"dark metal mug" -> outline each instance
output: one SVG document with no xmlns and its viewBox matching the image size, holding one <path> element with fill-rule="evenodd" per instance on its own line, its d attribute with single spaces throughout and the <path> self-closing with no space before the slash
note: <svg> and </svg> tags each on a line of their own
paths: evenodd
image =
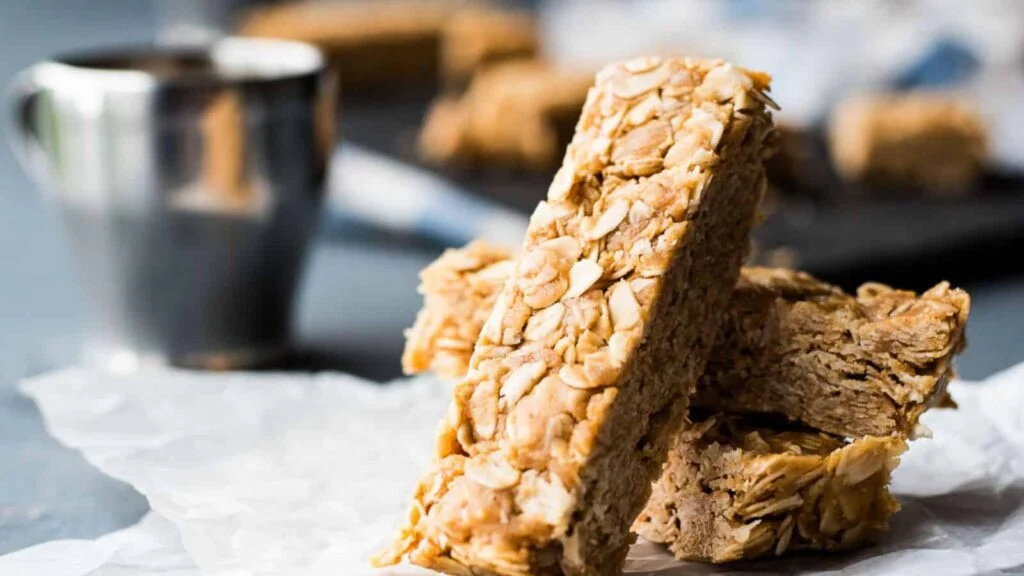
<svg viewBox="0 0 1024 576">
<path fill-rule="evenodd" d="M 227 38 L 204 48 L 160 48 L 98 52 L 44 61 L 20 73 L 13 86 L 15 152 L 60 213 L 84 280 L 89 312 L 85 360 L 117 369 L 129 369 L 140 364 L 163 363 L 206 368 L 234 368 L 272 361 L 287 349 L 292 303 L 306 248 L 318 221 L 329 156 L 333 145 L 334 84 L 320 53 L 314 47 L 292 42 Z"/>
</svg>

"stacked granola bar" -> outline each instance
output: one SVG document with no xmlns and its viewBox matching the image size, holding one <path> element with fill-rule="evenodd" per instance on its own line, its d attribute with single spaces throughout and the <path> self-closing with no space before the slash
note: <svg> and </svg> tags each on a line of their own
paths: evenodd
<svg viewBox="0 0 1024 576">
<path fill-rule="evenodd" d="M 943 283 L 922 295 L 866 284 L 855 297 L 794 270 L 739 268 L 765 182 L 763 164 L 771 124 L 766 76 L 716 61 L 647 58 L 611 65 L 597 76 L 561 169 L 532 219 L 520 254 L 479 242 L 446 253 L 422 274 L 425 305 L 409 333 L 403 364 L 408 373 L 429 370 L 460 379 L 439 434 L 435 463 L 418 486 L 408 520 L 393 548 L 376 559 L 383 565 L 407 557 L 414 563 L 455 574 L 619 574 L 634 532 L 666 544 L 678 557 L 719 562 L 796 549 L 831 549 L 855 546 L 876 536 L 897 506 L 887 490 L 889 476 L 925 408 L 949 402 L 944 389 L 952 373 L 951 357 L 961 350 L 969 298 Z"/>
<path fill-rule="evenodd" d="M 884 530 L 887 517 L 899 507 L 887 492 L 888 477 L 908 439 L 920 434 L 919 416 L 930 407 L 952 404 L 944 389 L 953 374 L 952 359 L 964 346 L 963 332 L 969 309 L 968 294 L 942 283 L 920 295 L 867 283 L 853 297 L 806 274 L 790 270 L 749 267 L 742 270 L 706 367 L 691 401 L 692 416 L 669 450 L 669 458 L 652 497 L 633 529 L 649 539 L 667 543 L 679 557 L 720 562 L 799 549 L 845 549 L 867 542 Z M 450 379 L 464 374 L 473 342 L 513 264 L 511 250 L 477 241 L 461 249 L 449 250 L 421 274 L 425 305 L 407 336 L 403 367 L 409 374 L 430 371 Z"/>
<path fill-rule="evenodd" d="M 886 529 L 888 517 L 900 507 L 887 488 L 891 474 L 907 444 L 902 438 L 869 436 L 847 441 L 839 437 L 812 430 L 763 425 L 735 415 L 719 415 L 692 423 L 678 437 L 646 508 L 633 528 L 648 540 L 665 543 L 678 558 L 722 562 L 802 550 L 832 550 L 857 547 Z"/>
<path fill-rule="evenodd" d="M 964 347 L 963 331 L 971 303 L 967 294 L 942 282 L 919 296 L 875 283 L 864 284 L 854 297 L 803 272 L 777 268 L 744 267 L 733 293 L 715 344 L 691 403 L 706 412 L 724 411 L 751 414 L 780 414 L 813 428 L 840 436 L 916 436 L 919 415 L 932 406 L 951 403 L 944 390 L 953 374 L 952 359 Z M 420 274 L 424 306 L 408 333 L 402 367 L 409 374 L 431 371 L 447 379 L 465 375 L 472 346 L 514 264 L 511 250 L 478 240 L 460 249 L 448 250 Z"/>
</svg>

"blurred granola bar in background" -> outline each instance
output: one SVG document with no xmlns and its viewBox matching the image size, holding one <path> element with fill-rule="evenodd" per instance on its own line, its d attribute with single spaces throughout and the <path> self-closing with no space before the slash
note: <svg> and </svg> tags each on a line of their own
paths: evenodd
<svg viewBox="0 0 1024 576">
<path fill-rule="evenodd" d="M 237 33 L 246 36 L 288 39 L 308 42 L 321 48 L 339 74 L 343 91 L 386 85 L 401 85 L 436 82 L 439 74 L 441 47 L 441 30 L 457 4 L 444 0 L 386 0 L 382 2 L 297 2 L 261 6 L 243 15 Z"/>
<path fill-rule="evenodd" d="M 540 54 L 540 42 L 535 15 L 529 12 L 500 9 L 486 4 L 471 4 L 457 11 L 443 26 L 442 59 L 441 68 L 446 90 L 461 90 L 465 88 L 474 74 L 488 66 L 506 60 L 533 59 Z"/>
<path fill-rule="evenodd" d="M 828 127 L 831 153 L 836 170 L 846 179 L 896 187 L 913 187 L 940 192 L 955 192 L 971 188 L 981 174 L 985 164 L 988 140 L 986 127 L 977 110 L 965 102 L 942 93 L 918 93 L 869 95 L 854 97 L 842 102 L 832 113 Z"/>
<path fill-rule="evenodd" d="M 518 60 L 486 67 L 474 75 L 466 92 L 460 96 L 442 96 L 431 106 L 420 134 L 418 148 L 421 158 L 433 164 L 470 166 L 495 165 L 538 170 L 555 167 L 571 137 L 573 128 L 593 79 L 592 73 L 560 69 L 546 63 L 534 60 Z"/>
<path fill-rule="evenodd" d="M 356 0 L 344 2 L 326 2 L 304 1 L 257 7 L 243 14 L 238 26 L 238 34 L 249 36 L 291 39 L 312 43 L 323 49 L 339 74 L 344 90 L 357 90 L 381 86 L 435 85 L 440 82 L 449 87 L 464 87 L 474 73 L 488 65 L 507 59 L 534 58 L 539 51 L 539 42 L 534 16 L 526 12 L 507 10 L 488 2 L 457 2 L 453 0 Z"/>
</svg>

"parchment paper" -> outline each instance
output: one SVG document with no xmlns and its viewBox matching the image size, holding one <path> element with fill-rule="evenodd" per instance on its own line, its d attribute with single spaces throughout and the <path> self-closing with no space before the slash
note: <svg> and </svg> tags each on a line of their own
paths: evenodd
<svg viewBox="0 0 1024 576">
<path fill-rule="evenodd" d="M 17 551 L 0 557 L 0 574 L 7 576 L 117 576 L 142 575 L 179 576 L 202 576 L 200 571 L 182 547 L 179 535 L 174 525 L 154 512 L 150 512 L 135 525 L 92 540 L 67 539 L 54 541 Z"/>
<path fill-rule="evenodd" d="M 367 555 L 389 541 L 403 514 L 417 476 L 428 464 L 434 429 L 447 404 L 450 388 L 434 379 L 420 378 L 381 385 L 342 375 L 302 376 L 251 374 L 214 375 L 162 370 L 123 377 L 71 368 L 22 383 L 22 390 L 40 405 L 48 431 L 61 442 L 80 451 L 100 470 L 133 485 L 148 498 L 153 510 L 140 524 L 96 540 L 51 542 L 0 558 L 0 574 L 42 574 L 58 576 L 145 574 L 209 575 L 317 575 L 422 574 L 411 566 L 376 572 L 366 564 Z M 891 532 L 880 545 L 853 554 L 811 555 L 718 567 L 676 562 L 658 546 L 641 541 L 630 554 L 628 574 L 786 573 L 974 574 L 1024 570 L 1024 364 L 981 383 L 954 383 L 951 389 L 961 408 L 933 411 L 924 418 L 935 437 L 913 442 L 893 482 L 904 508 L 893 520 Z"/>
</svg>

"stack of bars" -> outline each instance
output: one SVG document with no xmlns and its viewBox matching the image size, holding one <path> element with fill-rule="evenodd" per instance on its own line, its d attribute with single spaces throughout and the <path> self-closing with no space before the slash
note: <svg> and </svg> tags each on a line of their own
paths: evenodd
<svg viewBox="0 0 1024 576">
<path fill-rule="evenodd" d="M 618 574 L 634 534 L 665 544 L 680 559 L 722 562 L 802 550 L 844 550 L 874 540 L 899 506 L 888 490 L 890 476 L 909 440 L 923 433 L 918 417 L 932 406 L 955 406 L 946 393 L 954 356 L 962 350 L 970 297 L 942 282 L 921 295 L 876 284 L 863 284 L 854 296 L 795 270 L 740 267 L 764 186 L 763 158 L 770 149 L 771 121 L 766 77 L 719 61 L 642 59 L 611 65 L 598 74 L 560 172 L 532 219 L 521 253 L 479 241 L 445 253 L 421 274 L 425 305 L 408 333 L 403 368 L 458 379 L 451 408 L 441 425 L 434 467 L 423 477 L 401 537 L 377 561 L 386 565 L 407 556 L 415 563 L 454 574 Z"/>
<path fill-rule="evenodd" d="M 679 558 L 723 562 L 802 549 L 847 549 L 873 540 L 899 506 L 887 491 L 889 476 L 908 440 L 922 433 L 918 418 L 930 406 L 954 406 L 945 389 L 954 371 L 950 360 L 963 348 L 963 331 L 969 307 L 968 294 L 941 283 L 920 296 L 877 284 L 864 284 L 855 297 L 799 271 L 749 267 L 743 270 L 691 406 L 691 416 L 670 450 L 668 462 L 647 506 L 633 528 L 649 540 L 666 543 Z M 408 334 L 403 366 L 408 373 L 433 372 L 448 379 L 465 375 L 473 345 L 514 265 L 511 251 L 479 240 L 461 249 L 449 250 L 421 273 L 425 305 Z"/>
</svg>

